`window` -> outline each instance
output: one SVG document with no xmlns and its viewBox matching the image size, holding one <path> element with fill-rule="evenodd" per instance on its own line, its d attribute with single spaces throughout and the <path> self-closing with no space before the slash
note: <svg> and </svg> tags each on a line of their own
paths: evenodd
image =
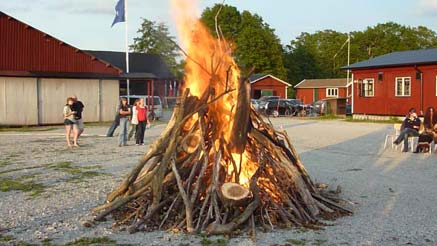
<svg viewBox="0 0 437 246">
<path fill-rule="evenodd" d="M 338 97 L 338 88 L 326 88 L 326 96 L 329 97 Z"/>
<path fill-rule="evenodd" d="M 411 94 L 411 77 L 397 77 L 395 83 L 395 95 L 398 96 L 410 96 Z"/>
<path fill-rule="evenodd" d="M 373 97 L 374 95 L 374 79 L 364 79 L 362 83 L 361 91 L 361 95 L 365 97 Z"/>
</svg>

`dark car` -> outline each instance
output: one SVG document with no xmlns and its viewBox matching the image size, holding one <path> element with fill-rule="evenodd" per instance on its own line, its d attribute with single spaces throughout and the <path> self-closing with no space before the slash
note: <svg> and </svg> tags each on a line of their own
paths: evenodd
<svg viewBox="0 0 437 246">
<path fill-rule="evenodd" d="M 327 112 L 327 101 L 325 100 L 321 100 L 314 102 L 312 105 L 314 113 L 318 114 L 319 115 L 325 115 Z"/>
<path fill-rule="evenodd" d="M 303 104 L 301 100 L 297 99 L 287 99 L 288 103 L 289 101 L 293 107 L 293 111 L 292 115 L 295 116 L 299 114 L 303 115 L 307 115 L 311 114 L 313 110 L 312 111 L 313 106 L 311 105 Z"/>
<path fill-rule="evenodd" d="M 284 99 L 280 99 L 278 100 L 270 100 L 265 104 L 264 109 L 266 114 L 275 117 L 282 116 L 280 115 L 291 116 L 293 113 L 293 106 L 288 100 Z"/>
<path fill-rule="evenodd" d="M 262 96 L 262 97 L 258 99 L 258 106 L 259 110 L 264 110 L 265 108 L 266 103 L 269 101 L 274 100 L 278 100 L 280 99 L 279 96 Z"/>
</svg>

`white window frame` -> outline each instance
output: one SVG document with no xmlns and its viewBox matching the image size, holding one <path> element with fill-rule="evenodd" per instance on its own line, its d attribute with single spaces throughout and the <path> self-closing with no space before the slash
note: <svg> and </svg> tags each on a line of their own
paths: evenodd
<svg viewBox="0 0 437 246">
<path fill-rule="evenodd" d="M 374 97 L 375 95 L 375 79 L 373 78 L 364 78 L 362 82 L 362 86 L 361 91 L 365 93 L 362 94 L 363 97 Z M 369 90 L 365 90 L 366 86 L 368 86 L 369 82 L 371 82 L 372 86 L 372 94 L 369 94 Z"/>
<path fill-rule="evenodd" d="M 338 88 L 326 88 L 326 97 L 334 98 L 338 98 Z"/>
<path fill-rule="evenodd" d="M 396 77 L 395 80 L 395 96 L 398 97 L 410 97 L 411 95 L 411 91 L 412 85 L 411 87 L 412 81 L 411 77 Z M 405 80 L 408 79 L 409 79 L 409 95 L 405 94 Z M 398 80 L 401 79 L 402 81 L 402 92 L 399 96 L 398 93 Z"/>
</svg>

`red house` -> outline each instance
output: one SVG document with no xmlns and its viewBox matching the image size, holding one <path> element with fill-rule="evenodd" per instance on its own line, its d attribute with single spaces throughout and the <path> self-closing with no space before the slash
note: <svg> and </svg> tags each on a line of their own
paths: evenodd
<svg viewBox="0 0 437 246">
<path fill-rule="evenodd" d="M 437 49 L 423 49 L 391 53 L 353 64 L 342 69 L 351 69 L 353 82 L 352 91 L 352 111 L 354 115 L 372 115 L 395 116 L 401 116 L 405 115 L 409 108 L 413 107 L 420 111 L 425 111 L 428 106 L 437 107 Z"/>
<path fill-rule="evenodd" d="M 332 79 L 305 79 L 299 83 L 295 86 L 294 86 L 296 94 L 296 99 L 300 99 L 304 104 L 310 104 L 316 101 L 324 99 L 337 98 L 344 98 L 348 97 L 347 83 L 347 79 L 343 78 L 336 78 Z"/>
<path fill-rule="evenodd" d="M 268 74 L 255 74 L 250 76 L 249 80 L 251 84 L 251 98 L 258 99 L 263 96 L 278 96 L 281 98 L 287 98 L 287 90 L 290 84 L 272 75 Z"/>
</svg>

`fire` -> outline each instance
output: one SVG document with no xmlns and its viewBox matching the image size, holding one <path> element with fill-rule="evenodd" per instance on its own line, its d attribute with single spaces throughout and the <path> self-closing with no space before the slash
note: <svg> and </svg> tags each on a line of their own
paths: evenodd
<svg viewBox="0 0 437 246">
<path fill-rule="evenodd" d="M 228 93 L 211 105 L 208 112 L 209 116 L 214 119 L 216 128 L 215 133 L 219 137 L 223 137 L 226 143 L 229 143 L 232 127 L 235 122 L 233 121 L 235 114 L 234 110 L 238 91 L 238 85 L 240 78 L 240 71 L 232 55 L 231 45 L 228 41 L 214 37 L 204 25 L 198 20 L 196 10 L 197 0 L 172 0 L 173 12 L 173 16 L 175 17 L 182 46 L 188 55 L 185 68 L 185 87 L 190 89 L 191 94 L 200 98 L 208 90 L 215 90 L 215 96 L 221 96 L 225 91 L 234 90 Z M 250 178 L 256 170 L 256 163 L 252 162 L 250 156 L 245 152 L 243 152 L 240 164 L 240 154 L 235 153 L 231 154 L 234 161 L 241 168 L 240 174 L 239 183 L 248 187 Z M 234 169 L 231 160 L 225 160 L 225 167 L 230 176 Z M 197 118 L 192 117 L 187 124 L 192 125 Z"/>
</svg>

